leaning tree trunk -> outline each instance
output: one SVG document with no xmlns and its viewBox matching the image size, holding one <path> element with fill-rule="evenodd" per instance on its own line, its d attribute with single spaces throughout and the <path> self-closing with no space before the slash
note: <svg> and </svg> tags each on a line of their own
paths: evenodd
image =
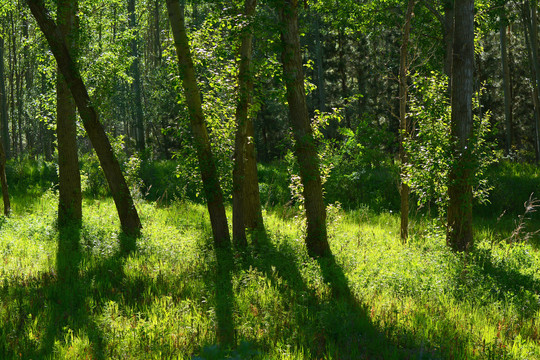
<svg viewBox="0 0 540 360">
<path fill-rule="evenodd" d="M 459 251 L 466 251 L 473 243 L 472 225 L 472 178 L 474 174 L 474 162 L 472 156 L 472 145 L 471 140 L 473 127 L 472 108 L 474 53 L 474 0 L 455 0 L 455 20 L 451 85 L 451 136 L 453 163 L 449 175 L 448 195 L 449 193 L 447 243 L 453 249 Z"/>
<path fill-rule="evenodd" d="M 221 186 L 212 153 L 202 109 L 201 98 L 195 75 L 195 70 L 189 47 L 189 41 L 186 33 L 183 9 L 180 5 L 179 0 L 167 0 L 167 8 L 178 58 L 179 68 L 189 112 L 191 125 L 201 173 L 215 244 L 219 246 L 228 244 L 230 239 Z"/>
<path fill-rule="evenodd" d="M 59 71 L 57 77 L 57 127 L 56 127 L 58 147 L 59 185 L 59 199 L 58 218 L 59 224 L 65 224 L 72 220 L 78 222 L 82 221 L 82 204 L 81 183 L 77 147 L 76 106 L 67 85 Z M 75 62 L 76 58 L 78 35 L 76 15 L 78 6 L 77 0 L 58 0 L 57 8 L 58 26 L 66 39 L 68 48 Z"/>
<path fill-rule="evenodd" d="M 326 220 L 326 211 L 323 198 L 318 156 L 309 120 L 306 102 L 299 35 L 298 20 L 298 0 L 284 0 L 279 3 L 279 14 L 282 44 L 282 57 L 284 80 L 286 85 L 289 110 L 289 116 L 294 136 L 296 157 L 299 164 L 301 181 L 304 187 L 303 192 L 305 203 L 307 227 L 306 245 L 310 256 L 325 256 L 331 254 L 327 237 Z"/>
<path fill-rule="evenodd" d="M 404 145 L 404 143 L 410 134 L 410 125 L 407 120 L 407 109 L 408 87 L 407 83 L 408 73 L 408 48 L 413 10 L 415 5 L 415 0 L 409 0 L 405 18 L 405 24 L 403 30 L 403 38 L 400 53 L 399 97 L 400 123 L 400 147 L 401 175 L 402 177 L 400 189 L 401 203 L 401 223 L 400 232 L 402 241 L 406 242 L 408 235 L 409 207 L 409 198 L 410 188 L 403 180 L 405 174 L 408 157 Z"/>
<path fill-rule="evenodd" d="M 41 0 L 27 0 L 30 9 L 44 35 L 57 62 L 59 68 L 69 88 L 77 106 L 85 129 L 94 148 L 104 172 L 114 200 L 119 216 L 122 228 L 125 233 L 131 235 L 138 235 L 142 226 L 128 187 L 105 131 L 99 120 L 96 110 L 93 106 L 83 81 L 66 45 L 65 39 L 60 30 L 49 16 Z"/>
<path fill-rule="evenodd" d="M 245 152 L 247 136 L 247 123 L 250 116 L 249 109 L 252 102 L 253 83 L 251 67 L 253 34 L 252 25 L 253 24 L 249 23 L 243 31 L 240 50 L 240 54 L 238 81 L 239 85 L 238 96 L 238 102 L 236 110 L 236 115 L 237 129 L 235 138 L 234 157 L 233 180 L 233 240 L 237 245 L 242 246 L 247 245 L 245 226 L 244 188 L 245 180 Z M 246 0 L 245 5 L 245 15 L 248 22 L 252 22 L 256 7 L 256 0 Z"/>
</svg>

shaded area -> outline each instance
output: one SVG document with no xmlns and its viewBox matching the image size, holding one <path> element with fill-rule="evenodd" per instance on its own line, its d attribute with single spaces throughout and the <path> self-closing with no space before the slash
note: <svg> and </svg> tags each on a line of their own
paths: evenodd
<svg viewBox="0 0 540 360">
<path fill-rule="evenodd" d="M 95 312 L 93 308 L 110 299 L 119 299 L 113 288 L 119 285 L 124 277 L 123 268 L 123 260 L 126 254 L 135 249 L 135 239 L 124 234 L 120 234 L 121 250 L 111 258 L 101 261 L 89 271 L 84 271 L 81 267 L 82 263 L 92 261 L 92 256 L 81 249 L 81 225 L 75 222 L 58 228 L 58 243 L 55 268 L 49 272 L 41 272 L 37 276 L 11 281 L 5 280 L 3 286 L 0 286 L 0 297 L 12 306 L 9 320 L 0 326 L 0 339 L 8 339 L 0 342 L 0 354 L 4 354 L 5 358 L 45 358 L 55 354 L 55 342 L 66 343 L 84 334 L 88 339 L 89 346 L 85 348 L 85 356 L 94 359 L 104 359 L 108 358 L 105 348 L 104 334 L 92 316 Z M 36 322 L 41 333 L 35 335 L 26 328 Z"/>
<path fill-rule="evenodd" d="M 395 345 L 371 320 L 368 314 L 368 310 L 352 293 L 345 275 L 333 257 L 317 258 L 324 282 L 330 287 L 330 294 L 320 293 L 320 289 L 307 283 L 298 266 L 295 251 L 287 242 L 271 243 L 267 237 L 259 236 L 256 247 L 239 254 L 239 267 L 244 270 L 255 268 L 267 277 L 283 296 L 285 311 L 291 315 L 288 327 L 279 329 L 277 334 L 273 334 L 274 340 L 284 338 L 294 342 L 297 351 L 303 352 L 306 358 L 323 358 L 330 355 L 334 358 L 341 359 L 378 358 L 380 359 L 405 358 L 414 353 L 415 349 L 405 349 Z M 259 343 L 259 347 L 268 350 L 267 346 L 274 347 L 276 343 Z M 255 306 L 252 311 L 257 311 Z"/>
</svg>

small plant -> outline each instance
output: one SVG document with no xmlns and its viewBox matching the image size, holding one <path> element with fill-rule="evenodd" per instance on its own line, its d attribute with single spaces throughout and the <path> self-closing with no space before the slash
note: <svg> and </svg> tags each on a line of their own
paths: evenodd
<svg viewBox="0 0 540 360">
<path fill-rule="evenodd" d="M 528 200 L 524 204 L 525 210 L 523 214 L 519 215 L 515 225 L 516 225 L 510 236 L 505 240 L 510 243 L 525 242 L 529 241 L 532 237 L 540 232 L 540 230 L 532 231 L 526 231 L 527 224 L 531 219 L 530 215 L 535 212 L 540 205 L 540 200 L 536 198 L 533 198 L 534 193 L 531 193 Z"/>
<path fill-rule="evenodd" d="M 448 81 L 445 76 L 432 72 L 430 77 L 424 77 L 418 74 L 413 77 L 410 108 L 413 134 L 405 140 L 404 145 L 410 161 L 406 166 L 404 178 L 417 198 L 418 208 L 427 207 L 429 212 L 430 206 L 435 205 L 439 218 L 444 218 L 448 202 L 448 174 L 452 165 L 450 125 L 451 109 L 446 93 Z M 488 196 L 493 187 L 488 184 L 485 172 L 488 167 L 496 161 L 492 148 L 493 144 L 488 141 L 488 136 L 491 130 L 489 113 L 485 113 L 482 117 L 474 115 L 473 133 L 470 143 L 473 148 L 473 156 L 476 160 L 473 183 L 473 195 L 478 202 L 483 203 L 488 202 Z M 479 108 L 479 92 L 473 100 L 473 112 Z"/>
</svg>

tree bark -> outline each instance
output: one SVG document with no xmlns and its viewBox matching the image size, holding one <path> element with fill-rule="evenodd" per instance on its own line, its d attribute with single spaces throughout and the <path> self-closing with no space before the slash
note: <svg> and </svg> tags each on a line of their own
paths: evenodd
<svg viewBox="0 0 540 360">
<path fill-rule="evenodd" d="M 6 158 L 10 157 L 10 148 L 9 125 L 7 99 L 5 80 L 4 53 L 4 38 L 0 35 L 0 114 L 1 140 L 5 153 Z"/>
<path fill-rule="evenodd" d="M 318 156 L 308 115 L 306 103 L 298 24 L 298 0 L 281 0 L 279 4 L 279 16 L 281 28 L 283 73 L 287 91 L 287 98 L 289 109 L 289 117 L 293 131 L 295 143 L 295 153 L 299 164 L 301 181 L 304 187 L 303 193 L 305 201 L 307 228 L 306 245 L 310 256 L 326 256 L 331 254 L 327 237 L 326 220 L 326 211 L 323 198 Z"/>
<path fill-rule="evenodd" d="M 415 0 L 409 0 L 408 2 L 403 31 L 402 45 L 400 51 L 400 63 L 399 90 L 400 130 L 400 149 L 401 171 L 402 177 L 400 189 L 401 205 L 401 220 L 400 233 L 402 241 L 406 243 L 408 236 L 409 204 L 409 197 L 410 189 L 408 185 L 402 181 L 405 174 L 408 157 L 404 147 L 404 143 L 410 134 L 410 126 L 407 119 L 407 109 L 408 87 L 407 81 L 408 77 L 408 48 L 413 11 L 415 4 Z"/>
<path fill-rule="evenodd" d="M 316 67 L 317 79 L 318 107 L 319 111 L 323 112 L 326 111 L 326 100 L 325 81 L 324 70 L 323 57 L 324 59 L 323 46 L 321 37 L 320 20 L 321 22 L 320 15 L 317 13 L 314 14 L 315 36 Z"/>
<path fill-rule="evenodd" d="M 246 228 L 257 233 L 264 233 L 265 230 L 264 225 L 260 195 L 255 150 L 253 117 L 248 117 L 247 126 L 247 139 L 245 155 L 245 170 L 244 193 L 244 205 L 245 215 L 244 219 Z"/>
<path fill-rule="evenodd" d="M 474 0 L 455 0 L 455 22 L 453 48 L 451 98 L 451 136 L 453 163 L 450 169 L 448 191 L 449 196 L 447 242 L 450 247 L 457 251 L 467 251 L 473 243 L 472 224 L 472 179 L 474 172 L 474 162 L 472 158 L 472 146 L 471 141 L 473 124 L 472 109 L 474 56 Z"/>
<path fill-rule="evenodd" d="M 2 192 L 4 210 L 4 214 L 6 217 L 9 216 L 11 209 L 9 194 L 7 180 L 5 171 L 6 159 L 5 153 L 3 147 L 3 145 L 0 141 L 0 184 Z"/>
<path fill-rule="evenodd" d="M 123 231 L 130 235 L 138 235 L 142 226 L 135 206 L 119 164 L 115 156 L 108 138 L 101 124 L 97 113 L 90 99 L 86 88 L 74 61 L 71 57 L 62 34 L 60 30 L 49 16 L 41 0 L 26 0 L 32 13 L 45 36 L 58 65 L 76 103 L 86 131 L 95 150 L 103 169 L 117 209 Z"/>
<path fill-rule="evenodd" d="M 454 25 L 454 0 L 444 0 L 444 18 L 443 31 L 444 29 L 443 37 L 445 45 L 444 73 L 449 77 L 448 85 L 450 88 L 451 84 L 452 69 L 453 49 Z"/>
<path fill-rule="evenodd" d="M 540 82 L 540 65 L 538 62 L 538 46 L 537 25 L 535 20 L 536 16 L 536 6 L 534 0 L 532 10 L 528 0 L 525 0 L 522 6 L 522 19 L 524 27 L 524 31 L 526 46 L 528 54 L 532 78 L 532 93 L 534 108 L 534 124 L 535 132 L 534 143 L 536 155 L 536 161 L 540 163 L 540 92 L 539 88 Z"/>
<path fill-rule="evenodd" d="M 167 0 L 168 13 L 178 58 L 179 69 L 182 80 L 190 117 L 191 125 L 201 173 L 215 244 L 221 246 L 229 244 L 230 240 L 226 215 L 223 200 L 223 196 L 215 163 L 213 158 L 202 108 L 200 92 L 196 81 L 195 70 L 190 51 L 188 37 L 185 29 L 184 12 L 178 0 Z"/>
<path fill-rule="evenodd" d="M 135 134 L 136 145 L 138 151 L 145 151 L 145 136 L 143 118 L 141 87 L 140 60 L 138 46 L 138 36 L 135 5 L 135 0 L 128 0 L 129 27 L 134 33 L 131 42 L 131 49 L 133 60 L 131 67 L 131 73 L 133 77 L 132 89 L 133 93 L 132 102 L 134 110 Z"/>
<path fill-rule="evenodd" d="M 59 180 L 59 197 L 58 220 L 60 225 L 73 221 L 82 222 L 82 198 L 77 145 L 76 110 L 76 105 L 62 76 L 58 70 L 57 81 L 57 129 Z M 58 0 L 57 8 L 58 26 L 66 39 L 68 48 L 74 60 L 77 58 L 78 27 L 76 15 L 78 8 L 78 0 Z"/>
<path fill-rule="evenodd" d="M 252 61 L 252 47 L 253 37 L 252 24 L 248 23 L 242 34 L 241 39 L 238 81 L 238 101 L 236 109 L 236 117 L 237 129 L 235 138 L 234 157 L 233 180 L 233 240 L 237 245 L 242 246 L 247 245 L 247 241 L 245 229 L 245 204 L 244 200 L 245 170 L 245 155 L 247 136 L 247 123 L 250 116 L 249 112 L 252 101 L 253 85 L 251 59 Z M 246 0 L 245 5 L 245 13 L 246 21 L 251 22 L 256 9 L 256 0 Z"/>
<path fill-rule="evenodd" d="M 501 19 L 500 26 L 500 37 L 501 59 L 502 70 L 503 80 L 504 102 L 505 118 L 505 139 L 506 151 L 507 155 L 511 150 L 512 144 L 512 118 L 511 91 L 510 74 L 508 62 L 507 46 L 506 29 L 506 21 Z"/>
</svg>

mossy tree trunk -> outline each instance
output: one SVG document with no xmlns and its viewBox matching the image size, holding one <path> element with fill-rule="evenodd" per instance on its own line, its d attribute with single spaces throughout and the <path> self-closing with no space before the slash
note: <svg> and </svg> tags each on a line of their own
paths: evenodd
<svg viewBox="0 0 540 360">
<path fill-rule="evenodd" d="M 298 0 L 279 0 L 278 9 L 281 29 L 282 49 L 282 59 L 284 79 L 286 86 L 289 111 L 289 117 L 295 140 L 295 153 L 299 164 L 301 181 L 304 187 L 303 193 L 305 202 L 307 226 L 306 245 L 310 256 L 326 256 L 331 254 L 327 237 L 326 218 L 326 211 L 323 198 L 322 187 L 319 165 L 319 161 L 307 110 L 299 35 L 298 16 Z"/>
</svg>

